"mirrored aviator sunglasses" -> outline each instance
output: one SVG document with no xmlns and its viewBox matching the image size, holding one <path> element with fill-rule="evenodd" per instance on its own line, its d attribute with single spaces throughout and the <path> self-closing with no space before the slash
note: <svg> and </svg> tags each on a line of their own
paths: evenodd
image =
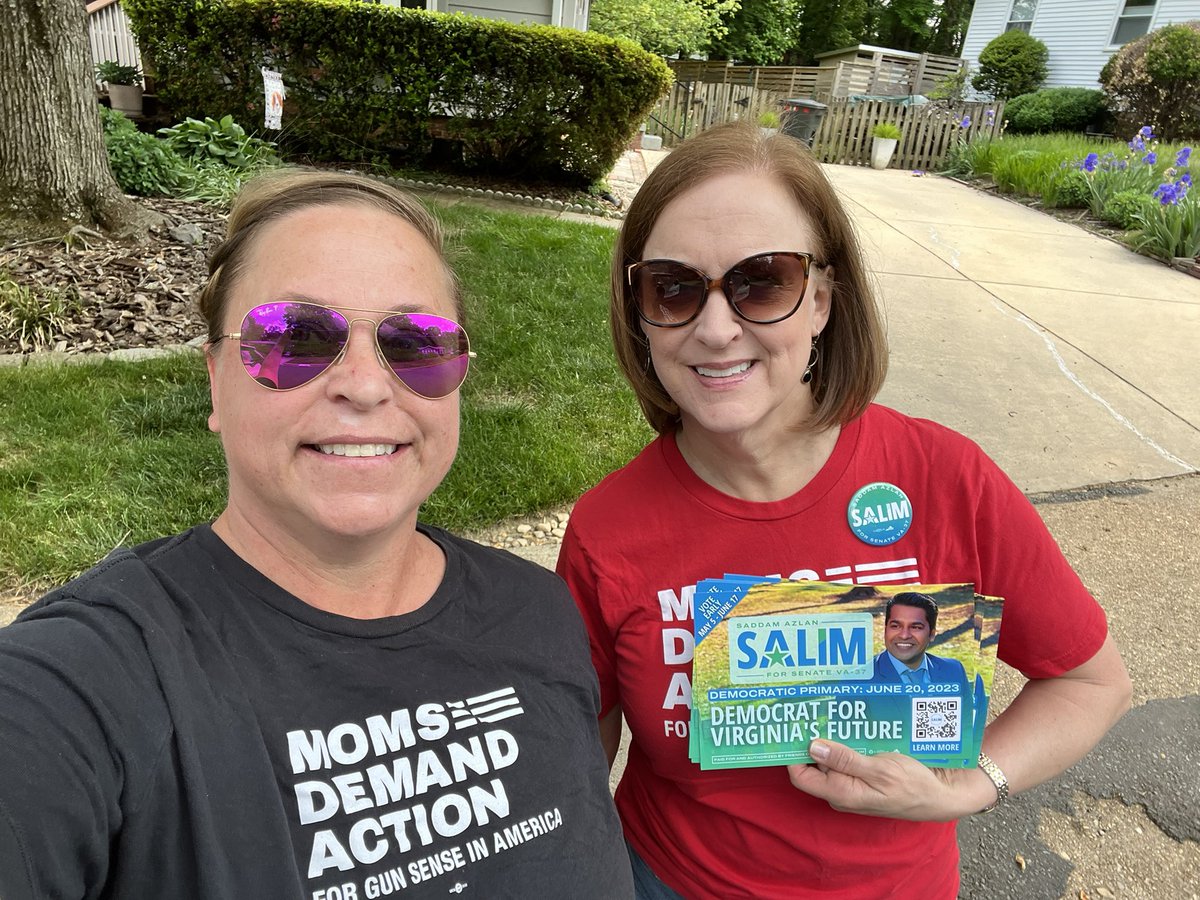
<svg viewBox="0 0 1200 900">
<path fill-rule="evenodd" d="M 713 289 L 721 289 L 734 312 L 745 321 L 758 324 L 772 324 L 788 318 L 799 309 L 805 295 L 811 266 L 820 266 L 809 252 L 775 251 L 751 256 L 738 262 L 718 278 L 711 278 L 691 265 L 671 259 L 651 259 L 630 264 L 626 270 L 626 278 L 639 316 L 649 324 L 660 327 L 681 327 L 696 319 Z"/>
<path fill-rule="evenodd" d="M 336 364 L 345 351 L 353 322 L 335 309 L 307 302 L 283 301 L 256 306 L 244 316 L 240 331 L 221 336 L 239 342 L 242 366 L 257 383 L 272 391 L 288 391 L 305 385 Z M 374 328 L 377 352 L 380 359 L 411 392 L 425 399 L 439 399 L 454 393 L 464 382 L 472 355 L 466 331 L 456 322 L 439 316 L 416 313 L 393 313 L 380 320 L 362 319 Z M 384 313 L 388 311 L 338 307 L 347 311 Z"/>
</svg>

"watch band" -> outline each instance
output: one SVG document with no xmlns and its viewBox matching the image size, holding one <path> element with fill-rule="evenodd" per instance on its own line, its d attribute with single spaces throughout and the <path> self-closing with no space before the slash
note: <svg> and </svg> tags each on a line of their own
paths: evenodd
<svg viewBox="0 0 1200 900">
<path fill-rule="evenodd" d="M 978 766 L 989 778 L 995 787 L 997 794 L 997 799 L 980 810 L 980 813 L 990 812 L 1006 800 L 1009 794 L 1009 788 L 1008 781 L 1002 770 L 993 762 L 989 756 L 981 751 L 978 757 Z"/>
</svg>

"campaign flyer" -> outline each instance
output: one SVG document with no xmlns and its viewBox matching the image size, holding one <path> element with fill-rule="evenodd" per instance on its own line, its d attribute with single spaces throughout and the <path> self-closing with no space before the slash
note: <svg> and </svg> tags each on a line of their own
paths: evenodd
<svg viewBox="0 0 1200 900">
<path fill-rule="evenodd" d="M 902 752 L 933 767 L 973 767 L 985 719 L 976 717 L 977 705 L 984 715 L 993 666 L 1001 603 L 976 597 L 972 585 L 870 586 L 733 577 L 698 582 L 695 597 L 692 725 L 689 744 L 690 757 L 706 770 L 809 762 L 807 743 L 818 736 L 844 743 L 862 753 Z M 888 603 L 895 600 L 891 635 L 884 620 Z M 934 609 L 935 626 L 930 630 L 923 604 Z"/>
</svg>

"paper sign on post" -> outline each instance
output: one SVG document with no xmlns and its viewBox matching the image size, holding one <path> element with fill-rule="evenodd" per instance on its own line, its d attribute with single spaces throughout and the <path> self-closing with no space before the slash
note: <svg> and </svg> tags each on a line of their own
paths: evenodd
<svg viewBox="0 0 1200 900">
<path fill-rule="evenodd" d="M 283 83 L 281 73 L 262 66 L 261 70 L 264 86 L 265 122 L 265 128 L 277 130 L 282 129 L 282 122 L 283 100 L 286 96 L 286 90 Z"/>
</svg>

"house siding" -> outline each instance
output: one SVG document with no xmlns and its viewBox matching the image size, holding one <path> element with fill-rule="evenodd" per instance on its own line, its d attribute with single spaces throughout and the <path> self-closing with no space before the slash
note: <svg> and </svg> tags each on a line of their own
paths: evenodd
<svg viewBox="0 0 1200 900">
<path fill-rule="evenodd" d="M 1099 71 L 1120 46 L 1110 43 L 1119 13 L 1125 0 L 1039 0 L 1029 33 L 1045 43 L 1049 50 L 1047 87 L 1061 86 L 1098 87 Z M 977 0 L 964 42 L 963 56 L 973 69 L 978 69 L 979 52 L 1006 28 L 1013 0 Z M 1200 19 L 1200 0 L 1159 0 L 1151 24 L 1151 30 L 1176 22 Z"/>
</svg>

